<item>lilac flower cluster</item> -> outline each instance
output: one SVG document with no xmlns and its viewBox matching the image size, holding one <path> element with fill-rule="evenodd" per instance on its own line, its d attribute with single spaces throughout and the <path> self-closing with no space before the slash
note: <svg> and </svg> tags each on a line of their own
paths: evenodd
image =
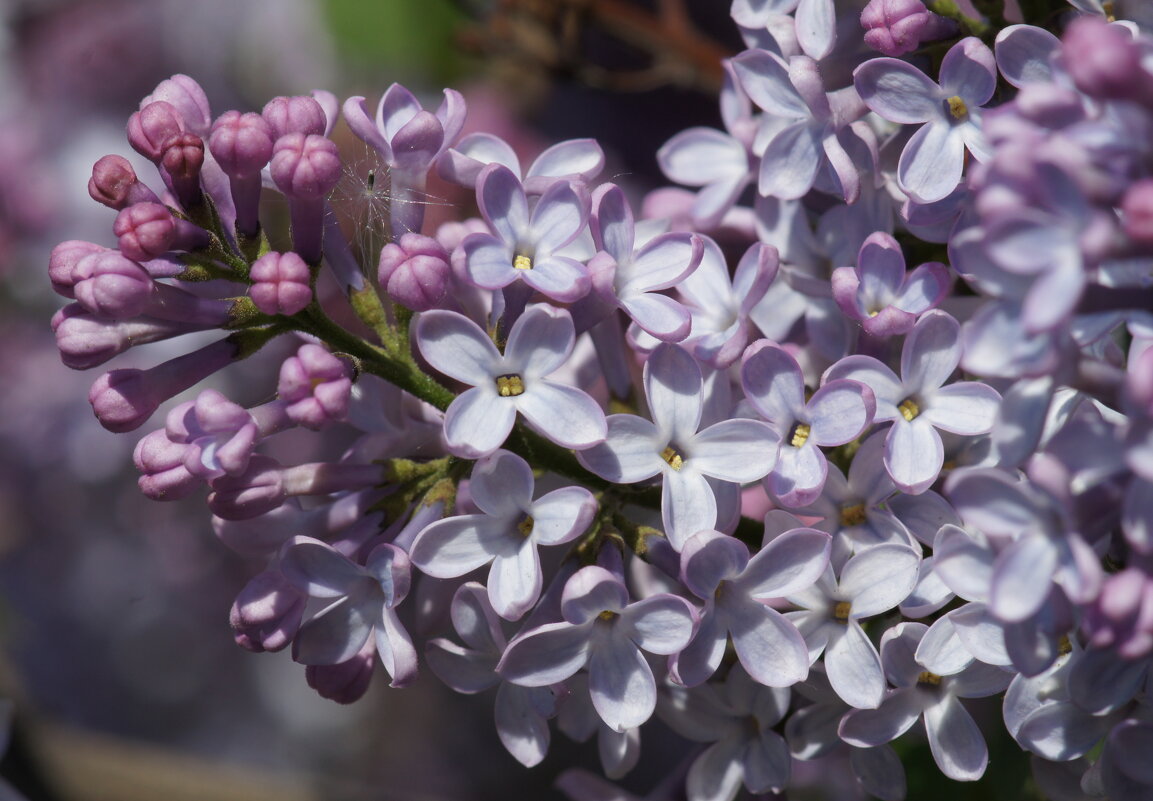
<svg viewBox="0 0 1153 801">
<path fill-rule="evenodd" d="M 1056 31 L 908 0 L 735 2 L 731 11 L 749 48 L 727 61 L 721 109 L 726 129 L 689 128 L 657 153 L 668 179 L 699 191 L 663 189 L 634 207 L 625 188 L 599 178 L 605 155 L 588 139 L 558 143 L 524 170 L 509 145 L 485 133 L 461 138 L 466 104 L 449 89 L 434 112 L 393 84 L 371 117 L 364 100 L 320 92 L 214 116 L 198 84 L 182 74 L 160 84 L 128 122 L 128 143 L 157 167 L 148 184 L 118 155 L 98 161 L 89 191 L 115 211 L 116 250 L 74 240 L 57 246 L 48 269 L 55 290 L 72 301 L 53 320 L 64 363 L 79 370 L 99 366 L 134 346 L 196 333 L 187 353 L 148 369 L 116 368 L 95 380 L 89 400 L 106 429 L 133 432 L 178 395 L 284 335 L 299 338 L 270 402 L 246 408 L 210 388 L 174 406 L 134 452 L 143 492 L 161 501 L 206 489 L 216 533 L 226 545 L 266 564 L 236 598 L 231 623 L 242 648 L 290 651 L 320 695 L 348 704 L 364 694 L 379 660 L 395 688 L 414 682 L 424 667 L 462 694 L 495 688 L 495 730 L 510 754 L 529 767 L 544 760 L 553 728 L 581 740 L 596 734 L 604 773 L 618 779 L 638 763 L 646 724 L 655 717 L 702 746 L 671 772 L 692 801 L 785 790 L 796 762 L 846 759 L 863 791 L 886 800 L 905 797 L 905 774 L 889 743 L 919 725 L 941 773 L 959 782 L 980 779 L 990 758 L 982 731 L 962 699 L 1004 695 L 1004 724 L 1055 798 L 1148 799 L 1153 781 L 1142 755 L 1153 731 L 1146 693 L 1153 647 L 1153 46 L 1146 19 L 1108 21 L 1078 2 Z M 331 134 L 339 118 L 380 156 L 391 203 L 379 252 L 354 248 L 334 222 L 332 205 L 343 162 Z M 479 216 L 424 230 L 424 192 L 430 173 L 474 191 Z M 328 461 L 285 465 L 263 451 L 265 441 L 296 427 L 331 436 L 344 450 Z M 269 231 L 260 198 L 277 192 L 287 200 L 290 232 Z M 611 797 L 601 781 L 569 773 L 560 785 L 576 800 Z M 324 297 L 317 280 L 327 271 L 342 292 Z M 933 256 L 908 270 L 911 253 Z"/>
</svg>

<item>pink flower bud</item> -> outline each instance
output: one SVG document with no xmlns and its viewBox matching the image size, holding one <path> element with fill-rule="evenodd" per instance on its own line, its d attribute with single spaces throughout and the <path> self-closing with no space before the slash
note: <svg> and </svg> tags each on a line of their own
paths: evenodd
<svg viewBox="0 0 1153 801">
<path fill-rule="evenodd" d="M 1153 247 L 1153 179 L 1145 179 L 1131 184 L 1121 201 L 1122 225 L 1125 233 L 1138 244 L 1147 247 Z"/>
<path fill-rule="evenodd" d="M 158 84 L 151 94 L 142 101 L 141 108 L 155 101 L 165 101 L 171 104 L 179 113 L 185 125 L 186 129 L 202 137 L 207 135 L 211 119 L 211 112 L 207 97 L 201 86 L 192 78 L 183 74 L 176 74 Z"/>
<path fill-rule="evenodd" d="M 210 483 L 212 490 L 208 498 L 208 505 L 214 514 L 227 520 L 243 520 L 259 516 L 279 507 L 287 497 L 281 466 L 276 460 L 258 454 L 252 456 L 245 471 L 236 475 L 226 474 L 214 479 Z"/>
<path fill-rule="evenodd" d="M 253 577 L 236 598 L 230 613 L 230 624 L 234 631 L 235 640 L 241 647 L 254 652 L 281 650 L 290 644 L 300 626 L 307 598 L 278 571 L 268 570 Z"/>
<path fill-rule="evenodd" d="M 208 143 L 210 151 L 226 175 L 233 177 L 241 177 L 259 174 L 272 157 L 274 138 L 272 126 L 260 115 L 253 112 L 242 113 L 233 109 L 221 115 L 214 123 Z"/>
<path fill-rule="evenodd" d="M 950 21 L 928 11 L 922 0 L 871 0 L 860 14 L 860 23 L 865 29 L 864 40 L 867 45 L 889 56 L 896 57 L 916 50 L 922 42 L 944 37 L 956 28 Z"/>
<path fill-rule="evenodd" d="M 145 106 L 139 111 L 131 115 L 127 127 L 128 141 L 135 150 L 154 163 L 159 163 L 164 153 L 164 147 L 169 139 L 185 131 L 183 119 L 176 107 L 166 101 L 155 101 Z"/>
<path fill-rule="evenodd" d="M 1077 88 L 1092 96 L 1107 99 L 1140 99 L 1150 76 L 1142 70 L 1140 49 L 1130 34 L 1123 29 L 1113 26 L 1094 16 L 1082 16 L 1072 22 L 1065 31 L 1061 53 L 1061 61 Z"/>
<path fill-rule="evenodd" d="M 139 261 L 147 261 L 162 255 L 171 249 L 176 235 L 176 222 L 170 211 L 164 206 L 158 203 L 139 203 L 122 209 L 113 224 L 113 232 L 119 239 L 119 247 L 126 257 Z"/>
<path fill-rule="evenodd" d="M 292 315 L 304 310 L 312 300 L 311 274 L 307 264 L 294 252 L 283 253 L 269 252 L 260 257 L 252 266 L 250 276 L 253 284 L 249 291 L 250 297 L 261 312 L 271 315 Z"/>
<path fill-rule="evenodd" d="M 201 198 L 199 180 L 204 161 L 204 143 L 200 136 L 187 132 L 170 138 L 165 144 L 161 160 L 161 165 L 170 178 L 174 192 L 186 208 L 196 205 Z"/>
<path fill-rule="evenodd" d="M 88 185 L 89 194 L 96 201 L 111 208 L 118 210 L 138 202 L 158 202 L 158 198 L 147 186 L 140 182 L 130 163 L 124 158 L 118 155 L 107 155 L 98 160 L 93 167 L 93 173 Z"/>
<path fill-rule="evenodd" d="M 350 704 L 360 699 L 368 689 L 374 671 L 375 651 L 375 638 L 369 637 L 364 646 L 351 660 L 334 665 L 306 665 L 306 681 L 321 697 L 343 704 Z"/>
<path fill-rule="evenodd" d="M 108 250 L 104 247 L 93 243 L 80 240 L 69 240 L 57 244 L 52 250 L 49 261 L 48 272 L 54 291 L 63 296 L 69 298 L 75 298 L 73 288 L 75 281 L 73 274 L 76 264 L 82 259 L 90 255 Z"/>
<path fill-rule="evenodd" d="M 321 135 L 298 133 L 288 133 L 275 141 L 270 168 L 272 177 L 278 188 L 287 196 L 308 199 L 321 199 L 329 194 L 341 177 L 342 169 L 338 148 L 335 143 Z"/>
<path fill-rule="evenodd" d="M 314 98 L 307 96 L 296 96 L 292 97 L 280 96 L 269 101 L 264 107 L 261 114 L 271 127 L 274 134 L 274 139 L 293 133 L 299 133 L 307 135 L 324 135 L 327 125 L 327 120 L 323 108 Z"/>
<path fill-rule="evenodd" d="M 142 474 L 138 481 L 138 485 L 145 496 L 153 500 L 162 501 L 178 500 L 188 496 L 202 486 L 202 481 L 189 473 L 184 466 L 184 453 L 188 446 L 172 442 L 162 429 L 149 433 L 137 443 L 133 457 L 136 467 Z"/>
<path fill-rule="evenodd" d="M 392 299 L 404 306 L 415 311 L 423 311 L 444 306 L 450 279 L 451 270 L 448 252 L 434 239 L 419 234 L 405 233 L 398 243 L 390 243 L 381 250 L 378 269 L 378 280 Z"/>
<path fill-rule="evenodd" d="M 351 389 L 348 364 L 320 346 L 309 343 L 301 346 L 297 354 L 284 362 L 281 368 L 278 386 L 278 394 L 281 400 L 288 404 L 286 411 L 289 418 L 301 426 L 316 430 L 331 422 L 346 419 L 348 412 Z"/>
<path fill-rule="evenodd" d="M 150 274 L 140 265 L 116 251 L 108 250 L 87 256 L 79 261 L 74 268 L 73 275 L 75 297 L 86 310 L 101 317 L 120 319 L 135 317 L 143 313 L 156 289 L 155 284 Z"/>
</svg>

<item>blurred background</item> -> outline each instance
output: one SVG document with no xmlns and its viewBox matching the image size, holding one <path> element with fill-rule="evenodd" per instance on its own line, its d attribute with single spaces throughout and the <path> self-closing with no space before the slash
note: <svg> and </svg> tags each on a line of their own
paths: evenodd
<svg viewBox="0 0 1153 801">
<path fill-rule="evenodd" d="M 740 48 L 724 2 L 667 0 L 196 0 L 0 0 L 0 694 L 13 721 L 0 776 L 31 801 L 230 799 L 475 799 L 559 797 L 550 784 L 570 760 L 593 767 L 595 752 L 564 748 L 559 735 L 545 764 L 527 772 L 501 749 L 492 727 L 490 695 L 456 697 L 427 672 L 413 689 L 389 692 L 380 676 L 360 703 L 345 708 L 316 697 L 287 653 L 250 655 L 234 646 L 227 616 L 235 594 L 262 565 L 247 563 L 215 540 L 201 495 L 180 503 L 153 504 L 138 493 L 130 457 L 136 438 L 160 425 L 161 415 L 135 435 L 111 435 L 98 425 L 85 398 L 98 372 L 74 373 L 60 364 L 48 319 L 65 302 L 51 292 L 46 272 L 49 251 L 61 239 L 84 239 L 111 246 L 114 212 L 90 200 L 85 190 L 93 162 L 107 153 L 132 154 L 123 134 L 127 117 L 158 82 L 175 73 L 191 74 L 205 88 L 216 115 L 227 109 L 258 110 L 273 96 L 328 88 L 342 98 L 363 94 L 372 105 L 394 80 L 436 103 L 444 85 L 466 93 L 470 129 L 497 132 L 529 157 L 559 139 L 595 136 L 610 158 L 605 175 L 640 193 L 661 183 L 653 153 L 674 132 L 693 124 L 717 125 L 718 59 Z M 267 396 L 276 378 L 247 363 L 219 377 L 217 386 L 241 402 Z M 151 365 L 172 355 L 157 346 L 121 357 L 114 366 Z M 645 748 L 661 763 L 659 731 Z M 642 767 L 638 786 L 652 786 Z"/>
</svg>

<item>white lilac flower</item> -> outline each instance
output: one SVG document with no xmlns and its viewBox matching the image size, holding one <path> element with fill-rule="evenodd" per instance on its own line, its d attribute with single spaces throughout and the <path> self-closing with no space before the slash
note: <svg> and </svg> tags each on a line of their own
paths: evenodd
<svg viewBox="0 0 1153 801">
<path fill-rule="evenodd" d="M 526 687 L 502 681 L 495 668 L 507 644 L 498 619 L 490 604 L 484 587 L 473 581 L 460 586 L 453 597 L 451 615 L 453 626 L 464 644 L 460 645 L 443 637 L 428 640 L 425 656 L 430 669 L 446 684 L 457 692 L 472 694 L 497 686 L 494 713 L 498 737 L 511 755 L 528 768 L 539 764 L 546 755 L 550 740 L 548 720 L 555 712 L 555 697 L 550 687 Z"/>
<path fill-rule="evenodd" d="M 476 462 L 469 485 L 471 498 L 482 513 L 449 517 L 436 521 L 419 533 L 409 550 L 412 563 L 426 573 L 438 578 L 456 578 L 492 562 L 488 578 L 489 599 L 497 613 L 509 620 L 517 620 L 537 602 L 542 586 L 542 574 L 537 545 L 558 545 L 569 542 L 584 532 L 596 512 L 597 504 L 591 493 L 583 487 L 562 487 L 533 500 L 534 482 L 532 471 L 527 462 L 509 451 L 498 450 Z"/>
<path fill-rule="evenodd" d="M 588 667 L 589 691 L 595 708 L 606 724 L 621 732 L 643 724 L 652 714 L 656 704 L 656 684 L 650 667 L 641 650 L 660 655 L 677 654 L 690 640 L 697 620 L 689 602 L 673 595 L 657 595 L 629 604 L 629 592 L 620 579 L 600 566 L 583 567 L 566 582 L 561 602 L 563 621 L 544 624 L 512 640 L 496 669 L 507 681 L 535 688 L 563 682 L 582 668 Z"/>
<path fill-rule="evenodd" d="M 473 387 L 455 399 L 445 413 L 444 434 L 449 450 L 457 456 L 474 459 L 491 453 L 505 443 L 519 411 L 533 428 L 552 441 L 569 448 L 586 448 L 604 440 L 606 431 L 603 411 L 586 392 L 545 378 L 565 364 L 575 345 L 575 332 L 569 312 L 545 304 L 529 307 L 511 328 L 503 355 L 480 327 L 464 315 L 442 309 L 423 312 L 416 323 L 416 343 L 425 359 L 440 372 Z"/>
<path fill-rule="evenodd" d="M 824 652 L 826 672 L 833 688 L 846 703 L 857 708 L 875 708 L 880 705 L 886 685 L 879 656 L 858 621 L 880 614 L 895 607 L 908 596 L 917 582 L 920 553 L 900 544 L 883 544 L 856 554 L 843 566 L 839 582 L 835 577 L 832 566 L 828 566 L 815 584 L 789 596 L 789 601 L 802 609 L 786 615 L 805 638 L 811 662 Z"/>
<path fill-rule="evenodd" d="M 417 655 L 410 636 L 399 619 L 395 609 L 408 594 L 410 583 L 410 562 L 404 551 L 386 542 L 370 552 L 363 566 L 351 561 L 326 543 L 307 537 L 297 536 L 285 544 L 281 561 L 281 571 L 299 589 L 314 598 L 326 600 L 329 604 L 303 623 L 293 642 L 293 660 L 309 665 L 336 665 L 353 659 L 370 638 L 375 638 L 376 650 L 395 687 L 407 685 L 417 678 L 418 664 Z"/>
<path fill-rule="evenodd" d="M 991 154 L 981 130 L 982 106 L 990 100 L 996 86 L 996 66 L 993 52 L 976 37 L 967 37 L 952 47 L 942 60 L 939 85 L 908 62 L 892 58 L 878 58 L 865 62 L 854 71 L 854 83 L 866 105 L 884 119 L 901 124 L 922 124 L 905 145 L 898 164 L 897 175 L 900 188 L 919 203 L 931 203 L 945 198 L 961 182 L 966 148 L 981 162 Z"/>
<path fill-rule="evenodd" d="M 662 693 L 659 711 L 661 719 L 681 735 L 691 740 L 710 744 L 690 766 L 685 789 L 689 801 L 733 801 L 743 784 L 751 793 L 760 794 L 783 789 L 789 781 L 790 759 L 785 740 L 773 729 L 788 709 L 789 689 L 767 687 L 754 681 L 739 665 L 734 665 L 723 683 L 710 683 L 690 689 L 667 685 Z"/>
<path fill-rule="evenodd" d="M 609 415 L 606 441 L 576 454 L 587 469 L 614 483 L 635 483 L 662 475 L 662 517 L 666 535 L 678 552 L 691 535 L 717 526 L 718 504 L 709 478 L 737 485 L 756 481 L 771 470 L 776 461 L 779 437 L 763 422 L 745 419 L 727 419 L 700 430 L 704 406 L 701 371 L 694 359 L 681 347 L 665 344 L 655 350 L 644 366 L 644 386 L 653 421 L 627 414 Z"/>
<path fill-rule="evenodd" d="M 525 190 L 516 176 L 504 164 L 494 163 L 484 168 L 477 179 L 477 199 L 480 210 L 492 233 L 472 233 L 462 243 L 464 261 L 463 268 L 470 282 L 485 289 L 500 289 L 518 281 L 556 301 L 564 303 L 575 301 L 587 294 L 591 286 L 587 268 L 582 262 L 566 254 L 564 249 L 585 233 L 589 209 L 589 198 L 583 189 L 567 181 L 554 181 L 530 210 Z"/>
<path fill-rule="evenodd" d="M 739 660 L 753 679 L 768 686 L 787 687 L 805 678 L 810 662 L 803 638 L 792 624 L 767 601 L 801 592 L 821 575 L 827 565 L 830 543 L 827 533 L 799 527 L 775 538 L 751 558 L 745 543 L 716 531 L 702 531 L 689 539 L 682 553 L 681 577 L 685 585 L 706 604 L 700 613 L 700 624 L 692 642 L 671 660 L 673 678 L 688 687 L 702 684 L 718 669 L 730 637 Z"/>
<path fill-rule="evenodd" d="M 876 398 L 875 422 L 893 421 L 885 442 L 885 467 L 899 488 L 911 494 L 922 493 L 935 481 L 944 463 L 944 447 L 937 429 L 968 436 L 986 433 L 993 428 L 1001 396 L 990 387 L 978 382 L 957 382 L 946 385 L 961 357 L 960 328 L 955 318 L 937 309 L 923 315 L 908 336 L 901 351 L 901 379 L 888 367 L 871 356 L 855 355 L 842 359 L 827 370 L 824 377 L 825 383 L 838 378 L 855 379 L 870 387 Z"/>
<path fill-rule="evenodd" d="M 840 723 L 839 735 L 849 744 L 859 747 L 878 746 L 896 739 L 923 717 L 931 751 L 938 768 L 948 777 L 958 781 L 973 781 L 982 777 L 988 762 L 988 750 L 979 728 L 959 699 L 984 697 L 1001 692 L 1008 686 L 1013 674 L 995 667 L 976 662 L 954 676 L 940 676 L 927 670 L 913 656 L 927 628 L 923 623 L 902 623 L 885 632 L 881 641 L 881 656 L 886 675 L 895 688 L 887 692 L 879 708 L 851 710 Z"/>
<path fill-rule="evenodd" d="M 827 461 L 820 447 L 838 446 L 851 441 L 862 434 L 872 422 L 876 406 L 872 390 L 862 382 L 840 378 L 828 379 L 807 401 L 801 368 L 793 357 L 767 340 L 762 340 L 746 350 L 741 367 L 741 381 L 748 401 L 760 416 L 767 420 L 781 441 L 778 461 L 765 480 L 766 487 L 773 497 L 788 507 L 805 506 L 819 497 L 827 476 Z"/>
</svg>

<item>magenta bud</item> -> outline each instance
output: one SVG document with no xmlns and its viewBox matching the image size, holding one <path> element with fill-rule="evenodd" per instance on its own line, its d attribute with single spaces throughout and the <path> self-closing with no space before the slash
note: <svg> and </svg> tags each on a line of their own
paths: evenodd
<svg viewBox="0 0 1153 801">
<path fill-rule="evenodd" d="M 1145 247 L 1153 247 L 1153 179 L 1147 178 L 1131 184 L 1121 200 L 1122 226 L 1125 233 L 1136 242 Z"/>
<path fill-rule="evenodd" d="M 101 425 L 115 433 L 122 433 L 139 428 L 155 411 L 163 400 L 154 393 L 146 371 L 135 369 L 117 369 L 101 375 L 94 383 L 89 392 L 89 401 Z"/>
<path fill-rule="evenodd" d="M 350 704 L 362 698 L 371 683 L 375 658 L 375 638 L 369 637 L 360 651 L 351 659 L 335 665 L 306 665 L 306 681 L 321 697 L 343 704 Z"/>
<path fill-rule="evenodd" d="M 274 135 L 272 127 L 261 115 L 253 112 L 242 113 L 233 109 L 221 115 L 213 124 L 208 143 L 211 152 L 225 174 L 231 177 L 244 177 L 258 174 L 269 161 L 273 151 Z"/>
<path fill-rule="evenodd" d="M 1092 96 L 1107 99 L 1138 99 L 1149 76 L 1141 69 L 1141 53 L 1138 45 L 1125 30 L 1107 23 L 1102 18 L 1086 15 L 1078 18 L 1069 25 L 1064 34 L 1061 55 L 1062 63 L 1078 89 Z"/>
<path fill-rule="evenodd" d="M 401 236 L 399 243 L 390 243 L 382 248 L 378 267 L 378 281 L 393 300 L 414 311 L 424 311 L 442 306 L 447 295 L 451 274 L 449 254 L 435 239 L 414 233 L 406 233 Z"/>
<path fill-rule="evenodd" d="M 252 578 L 237 596 L 230 613 L 230 624 L 233 629 L 236 643 L 242 647 L 253 652 L 278 651 L 289 645 L 299 629 L 308 597 L 295 587 L 278 571 L 266 570 Z"/>
<path fill-rule="evenodd" d="M 208 497 L 208 505 L 213 513 L 226 520 L 245 520 L 267 513 L 282 505 L 287 496 L 280 464 L 271 458 L 254 454 L 250 459 L 246 471 L 236 475 L 224 475 L 210 481 L 212 491 Z"/>
<path fill-rule="evenodd" d="M 324 135 L 327 125 L 327 119 L 322 107 L 314 98 L 307 96 L 280 96 L 272 99 L 264 107 L 260 115 L 271 125 L 274 140 L 292 133 L 310 135 Z"/>
<path fill-rule="evenodd" d="M 130 163 L 124 158 L 118 155 L 105 155 L 94 164 L 92 176 L 88 184 L 88 190 L 91 197 L 98 202 L 113 209 L 119 210 L 136 202 L 157 200 L 154 194 L 140 182 Z"/>
<path fill-rule="evenodd" d="M 52 250 L 49 261 L 48 272 L 54 291 L 63 296 L 69 298 L 75 298 L 73 288 L 75 281 L 73 273 L 78 262 L 89 255 L 106 251 L 105 247 L 92 243 L 80 240 L 69 240 L 57 244 Z"/>
<path fill-rule="evenodd" d="M 162 501 L 177 500 L 189 496 L 204 483 L 184 468 L 186 445 L 172 442 L 163 429 L 149 433 L 137 443 L 133 456 L 134 463 L 142 475 L 138 480 L 139 487 L 145 496 L 153 500 Z"/>
<path fill-rule="evenodd" d="M 173 179 L 198 181 L 204 161 L 204 142 L 199 136 L 186 132 L 169 139 L 165 144 L 161 164 Z"/>
<path fill-rule="evenodd" d="M 60 309 L 54 314 L 51 322 L 62 361 L 68 367 L 78 370 L 86 370 L 104 363 L 128 349 L 133 343 L 130 333 L 119 322 L 101 318 L 89 312 L 80 303 L 72 303 Z"/>
<path fill-rule="evenodd" d="M 348 364 L 320 346 L 311 343 L 302 345 L 296 355 L 286 360 L 281 367 L 278 385 L 279 398 L 288 404 L 286 411 L 288 417 L 299 425 L 316 430 L 331 422 L 347 418 L 351 391 L 351 383 Z"/>
<path fill-rule="evenodd" d="M 203 137 L 207 135 L 211 121 L 211 112 L 207 97 L 201 86 L 192 78 L 183 74 L 176 74 L 158 84 L 151 94 L 142 101 L 141 108 L 155 101 L 167 101 L 179 112 L 187 130 Z"/>
<path fill-rule="evenodd" d="M 166 101 L 154 101 L 129 117 L 127 128 L 128 141 L 135 150 L 154 163 L 159 163 L 164 153 L 164 147 L 169 140 L 185 130 L 183 119 L 176 107 Z"/>
<path fill-rule="evenodd" d="M 121 210 L 113 224 L 113 232 L 119 239 L 119 246 L 124 255 L 137 261 L 147 261 L 162 255 L 171 249 L 176 236 L 176 222 L 171 212 L 164 206 L 158 203 L 138 203 Z"/>
<path fill-rule="evenodd" d="M 77 263 L 73 272 L 75 298 L 87 311 L 102 317 L 120 319 L 135 317 L 143 313 L 156 289 L 153 277 L 140 265 L 114 249 L 86 256 Z"/>
<path fill-rule="evenodd" d="M 307 264 L 294 252 L 281 253 L 269 252 L 257 259 L 251 267 L 250 276 L 253 283 L 249 291 L 251 299 L 261 312 L 271 315 L 292 315 L 304 310 L 312 300 L 311 274 Z"/>
<path fill-rule="evenodd" d="M 950 21 L 928 11 L 922 0 L 871 0 L 860 14 L 860 23 L 865 30 L 864 39 L 866 44 L 888 56 L 896 57 L 916 50 L 922 42 L 944 37 L 952 32 L 955 27 Z"/>
<path fill-rule="evenodd" d="M 342 167 L 338 149 L 335 143 L 321 135 L 297 133 L 290 133 L 276 140 L 270 167 L 271 176 L 279 189 L 289 197 L 318 200 L 328 195 L 342 176 Z"/>
</svg>

